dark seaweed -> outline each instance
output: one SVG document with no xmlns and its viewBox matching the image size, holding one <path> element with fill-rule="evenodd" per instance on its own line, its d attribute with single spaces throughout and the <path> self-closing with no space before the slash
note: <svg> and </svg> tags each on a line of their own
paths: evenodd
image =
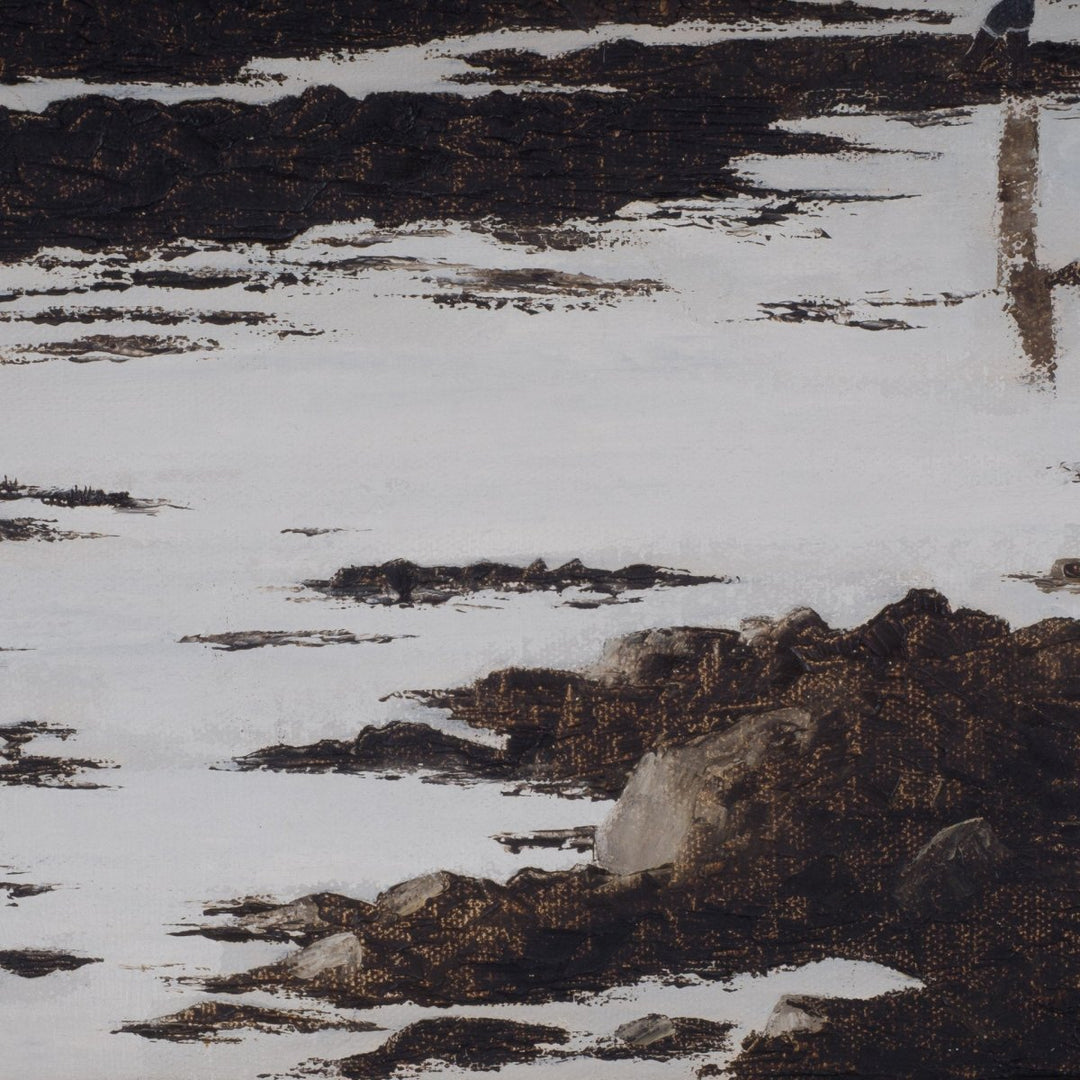
<svg viewBox="0 0 1080 1080">
<path fill-rule="evenodd" d="M 83 957 L 56 951 L 36 949 L 18 949 L 16 950 L 0 950 L 0 968 L 23 978 L 39 978 L 58 972 L 74 971 L 86 965 L 102 962 L 100 958 Z"/>
<path fill-rule="evenodd" d="M 611 571 L 588 567 L 576 559 L 551 569 L 541 558 L 524 567 L 494 562 L 480 562 L 466 566 L 420 566 L 403 558 L 378 565 L 341 567 L 329 580 L 308 580 L 304 585 L 335 596 L 346 596 L 371 604 L 442 604 L 453 598 L 485 590 L 516 592 L 549 591 L 562 592 L 571 588 L 609 595 L 661 587 L 689 586 L 732 581 L 728 578 L 694 576 L 684 571 L 642 564 L 635 564 Z"/>
</svg>

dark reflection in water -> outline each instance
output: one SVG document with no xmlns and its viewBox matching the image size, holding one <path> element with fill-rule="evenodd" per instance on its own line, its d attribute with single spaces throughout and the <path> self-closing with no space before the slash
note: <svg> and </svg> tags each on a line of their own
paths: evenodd
<svg viewBox="0 0 1080 1080">
<path fill-rule="evenodd" d="M 1000 206 L 998 264 L 998 286 L 1007 298 L 1006 309 L 1016 325 L 1022 347 L 1029 364 L 1029 379 L 1036 384 L 1053 384 L 1056 370 L 1056 349 L 1053 320 L 1052 279 L 1050 272 L 1038 263 L 1036 235 L 1038 207 L 1039 131 L 1039 106 L 1037 102 L 1013 97 L 1004 102 L 1004 119 L 998 161 L 998 197 Z"/>
</svg>

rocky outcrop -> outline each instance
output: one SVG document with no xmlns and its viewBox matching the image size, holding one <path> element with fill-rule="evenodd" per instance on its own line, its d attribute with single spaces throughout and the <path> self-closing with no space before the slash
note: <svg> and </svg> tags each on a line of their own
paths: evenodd
<svg viewBox="0 0 1080 1080">
<path fill-rule="evenodd" d="M 982 818 L 973 818 L 946 828 L 935 834 L 902 871 L 895 895 L 898 903 L 910 912 L 931 917 L 958 909 L 994 882 L 1010 859 L 1010 852 L 1000 843 L 988 822 Z"/>
<path fill-rule="evenodd" d="M 680 627 L 653 629 L 635 632 L 612 640 L 606 644 L 600 661 L 586 670 L 588 677 L 604 685 L 654 685 L 674 677 L 677 672 L 700 662 L 714 643 L 722 643 L 728 635 L 719 629 L 711 634 L 701 628 Z"/>
<path fill-rule="evenodd" d="M 529 1062 L 543 1055 L 545 1046 L 568 1042 L 569 1034 L 562 1028 L 491 1018 L 445 1017 L 418 1021 L 391 1036 L 383 1046 L 372 1052 L 351 1057 L 335 1063 L 341 1075 L 352 1080 L 383 1080 L 409 1067 L 416 1067 L 427 1063 L 472 1070 L 495 1070 L 515 1062 Z"/>
<path fill-rule="evenodd" d="M 670 1017 L 660 1014 L 650 1014 L 620 1026 L 609 1039 L 604 1039 L 587 1050 L 587 1056 L 605 1060 L 648 1060 L 665 1061 L 690 1055 L 714 1053 L 728 1048 L 731 1024 L 687 1017 Z"/>
<path fill-rule="evenodd" d="M 630 1046 L 643 1047 L 675 1036 L 676 1029 L 669 1017 L 659 1014 L 648 1014 L 648 1015 L 620 1026 L 614 1033 L 615 1038 Z"/>
<path fill-rule="evenodd" d="M 671 863 L 693 864 L 734 840 L 746 840 L 747 815 L 739 816 L 737 797 L 778 754 L 789 763 L 792 750 L 805 752 L 816 728 L 808 711 L 790 707 L 737 721 L 730 729 L 677 746 L 648 753 L 634 771 L 616 805 L 597 831 L 595 850 L 596 864 L 614 873 L 633 874 Z"/>
<path fill-rule="evenodd" d="M 459 718 L 506 736 L 508 749 L 555 776 L 629 777 L 619 803 L 597 838 L 597 864 L 561 872 L 522 871 L 505 883 L 448 875 L 418 889 L 423 905 L 405 916 L 359 900 L 322 908 L 323 935 L 349 931 L 363 942 L 363 963 L 300 980 L 282 964 L 214 981 L 215 990 L 294 989 L 355 1008 L 406 1001 L 428 1006 L 548 1000 L 674 974 L 712 979 L 839 956 L 878 961 L 921 980 L 925 989 L 871 1002 L 783 1002 L 765 1033 L 746 1045 L 734 1069 L 738 1080 L 788 1076 L 1071 1076 L 1080 1071 L 1072 1020 L 1080 1006 L 1080 917 L 1076 825 L 1080 794 L 1080 622 L 1054 618 L 1017 631 L 984 612 L 954 611 L 940 594 L 917 589 L 857 627 L 834 631 L 808 612 L 739 633 L 709 630 L 707 644 L 634 683 L 549 671 L 499 672 L 444 698 Z"/>
<path fill-rule="evenodd" d="M 425 771 L 434 779 L 449 781 L 473 781 L 477 779 L 508 779 L 514 776 L 515 764 L 503 749 L 442 732 L 425 724 L 395 721 L 379 727 L 367 726 L 352 741 L 326 740 L 305 746 L 275 745 L 234 760 L 235 766 L 243 770 L 361 773 L 375 772 L 394 775 L 406 772 Z"/>
<path fill-rule="evenodd" d="M 783 995 L 777 1002 L 769 1016 L 763 1034 L 764 1038 L 771 1039 L 803 1032 L 813 1033 L 821 1030 L 827 1021 L 820 1000 L 802 995 Z"/>
</svg>

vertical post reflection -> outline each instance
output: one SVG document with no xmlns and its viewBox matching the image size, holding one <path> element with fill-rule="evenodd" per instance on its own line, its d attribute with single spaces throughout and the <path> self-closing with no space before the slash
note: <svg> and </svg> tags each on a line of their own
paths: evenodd
<svg viewBox="0 0 1080 1080">
<path fill-rule="evenodd" d="M 1007 298 L 1006 309 L 1017 328 L 1022 347 L 1029 364 L 1029 378 L 1034 383 L 1053 384 L 1056 368 L 1056 346 L 1054 334 L 1051 275 L 1037 260 L 1036 230 L 1038 211 L 1039 107 L 1037 102 L 1011 97 L 1004 102 L 1004 120 L 998 160 L 998 189 L 999 209 L 998 286 Z"/>
</svg>

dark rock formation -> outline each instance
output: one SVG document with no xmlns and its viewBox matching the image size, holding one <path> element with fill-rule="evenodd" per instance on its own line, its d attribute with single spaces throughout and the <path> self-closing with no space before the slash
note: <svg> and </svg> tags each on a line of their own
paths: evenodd
<svg viewBox="0 0 1080 1080">
<path fill-rule="evenodd" d="M 828 1020 L 824 1004 L 819 1000 L 802 995 L 783 995 L 777 1002 L 768 1018 L 763 1035 L 768 1039 L 805 1032 L 813 1033 L 821 1030 Z"/>
<path fill-rule="evenodd" d="M 618 1027 L 611 1039 L 604 1040 L 589 1049 L 588 1056 L 606 1060 L 640 1060 L 644 1059 L 664 1061 L 689 1055 L 711 1053 L 726 1049 L 730 1043 L 729 1034 L 732 1024 L 685 1017 L 669 1017 L 658 1014 L 651 1014 Z"/>
<path fill-rule="evenodd" d="M 1080 1069 L 1073 1019 L 1080 1004 L 1080 913 L 1075 904 L 1080 868 L 1075 858 L 1080 784 L 1080 621 L 1051 619 L 1017 631 L 981 612 L 955 611 L 935 592 L 917 590 L 852 630 L 832 630 L 810 611 L 756 623 L 746 634 L 708 631 L 708 644 L 655 681 L 606 683 L 564 673 L 515 672 L 487 678 L 457 702 L 473 722 L 522 740 L 541 731 L 552 763 L 598 776 L 597 762 L 620 768 L 635 743 L 640 757 L 708 746 L 691 820 L 665 866 L 620 875 L 596 865 L 564 872 L 522 871 L 505 884 L 442 874 L 405 884 L 373 905 L 341 898 L 321 911 L 318 939 L 349 932 L 360 942 L 361 960 L 303 980 L 284 963 L 213 981 L 218 990 L 293 989 L 358 1007 L 408 1000 L 427 1005 L 545 1000 L 673 973 L 711 978 L 837 956 L 878 961 L 922 979 L 927 989 L 871 1002 L 786 1003 L 766 1034 L 746 1046 L 737 1076 L 1070 1076 Z M 653 813 L 680 818 L 679 806 L 656 799 Z"/>
<path fill-rule="evenodd" d="M 308 1033 L 324 1030 L 370 1031 L 380 1030 L 377 1025 L 364 1021 L 351 1021 L 305 1012 L 280 1010 L 216 1001 L 204 1001 L 169 1015 L 146 1021 L 125 1023 L 117 1032 L 135 1034 L 145 1038 L 178 1042 L 208 1041 L 238 1041 L 227 1036 L 232 1033 L 246 1030 L 272 1034 L 285 1032 Z"/>
<path fill-rule="evenodd" d="M 998 840 L 991 826 L 982 818 L 974 818 L 946 828 L 937 833 L 903 870 L 895 893 L 898 903 L 912 912 L 933 916 L 956 909 L 985 891 L 995 880 L 1011 855 Z"/>
<path fill-rule="evenodd" d="M 544 1044 L 561 1044 L 568 1041 L 568 1033 L 562 1028 L 491 1018 L 446 1017 L 417 1021 L 390 1037 L 383 1046 L 374 1051 L 344 1059 L 336 1064 L 342 1075 L 353 1080 L 384 1080 L 410 1067 L 416 1067 L 428 1062 L 465 1069 L 491 1071 L 512 1063 L 532 1061 L 541 1056 Z"/>
<path fill-rule="evenodd" d="M 15 0 L 5 9 L 7 32 L 0 54 L 0 70 L 8 81 L 38 75 L 106 80 L 138 78 L 214 81 L 236 77 L 250 58 L 345 53 L 510 28 L 580 29 L 615 21 L 666 25 L 683 20 L 714 20 L 722 22 L 807 20 L 830 24 L 868 20 L 916 19 L 928 23 L 948 23 L 949 16 L 933 10 L 868 7 L 844 0 L 822 3 L 800 3 L 789 0 L 636 0 L 618 5 L 590 0 L 570 8 L 557 4 L 469 2 L 430 4 L 384 0 L 287 0 L 257 7 L 224 3 L 219 0 L 148 0 L 135 9 L 119 0 L 103 0 L 92 5 L 74 5 L 58 0 Z"/>
<path fill-rule="evenodd" d="M 82 957 L 57 951 L 38 949 L 18 949 L 16 950 L 0 950 L 0 968 L 22 978 L 39 978 L 58 972 L 74 971 L 86 965 L 102 962 L 100 958 Z"/>
<path fill-rule="evenodd" d="M 820 1028 L 748 1041 L 729 1071 L 734 1080 L 786 1080 L 793 1076 L 813 1080 L 843 1076 L 924 1078 L 928 1080 L 967 1080 L 972 1077 L 989 1078 L 1069 1077 L 1075 1075 L 1079 1056 L 1072 1020 L 1057 1011 L 1075 1006 L 1076 990 L 1044 983 L 1034 992 L 1017 993 L 1033 974 L 1040 980 L 1050 973 L 1044 969 L 1002 982 L 995 990 L 982 979 L 893 994 L 865 1001 L 828 1000 L 817 1005 L 827 1020 Z"/>
<path fill-rule="evenodd" d="M 587 567 L 577 558 L 552 570 L 540 558 L 526 567 L 484 561 L 467 566 L 419 566 L 402 558 L 379 565 L 342 567 L 328 580 L 308 580 L 305 585 L 336 596 L 347 596 L 369 604 L 441 604 L 453 598 L 485 590 L 509 592 L 562 591 L 571 588 L 610 595 L 659 587 L 690 586 L 731 580 L 723 578 L 693 576 L 683 571 L 638 564 L 611 571 Z"/>
</svg>

